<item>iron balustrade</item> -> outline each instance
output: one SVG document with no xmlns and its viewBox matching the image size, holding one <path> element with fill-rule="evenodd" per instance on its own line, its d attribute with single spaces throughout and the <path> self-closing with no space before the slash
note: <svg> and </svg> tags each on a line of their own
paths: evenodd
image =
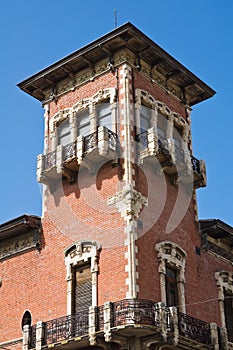
<svg viewBox="0 0 233 350">
<path fill-rule="evenodd" d="M 67 145 L 63 146 L 62 153 L 63 151 L 63 157 L 62 155 L 63 161 L 69 160 L 67 159 L 74 158 L 76 155 L 76 142 L 71 142 L 73 143 L 65 144 Z"/>
<path fill-rule="evenodd" d="M 191 159 L 193 170 L 195 173 L 200 174 L 201 174 L 200 163 L 200 161 L 196 158 L 193 156 L 192 155 Z"/>
<path fill-rule="evenodd" d="M 108 139 L 109 147 L 114 150 L 118 152 L 119 152 L 120 148 L 119 141 L 117 134 L 112 131 L 109 129 L 107 129 L 108 135 Z"/>
<path fill-rule="evenodd" d="M 137 148 L 139 152 L 139 153 L 148 149 L 148 134 L 147 130 L 135 136 L 135 139 L 137 143 Z M 170 152 L 168 148 L 168 142 L 167 140 L 163 138 L 159 138 L 158 141 L 158 152 L 168 156 L 170 156 Z M 200 162 L 198 159 L 191 155 L 191 160 L 193 172 L 194 172 L 199 175 L 201 175 L 201 171 Z M 175 152 L 176 160 L 177 160 L 183 163 L 185 162 L 185 157 L 184 150 L 181 148 L 175 145 Z"/>
<path fill-rule="evenodd" d="M 166 139 L 162 138 L 158 139 L 158 151 L 168 156 L 170 156 L 170 152 L 168 148 L 168 143 Z"/>
<path fill-rule="evenodd" d="M 96 131 L 84 137 L 84 148 L 83 152 L 86 153 L 88 152 L 97 146 L 98 142 L 98 132 Z"/>
<path fill-rule="evenodd" d="M 96 331 L 100 330 L 104 330 L 104 305 L 100 305 L 102 306 L 97 307 L 96 324 Z"/>
<path fill-rule="evenodd" d="M 135 136 L 137 137 L 135 139 L 138 144 L 137 143 L 138 147 L 138 150 L 141 151 L 146 150 L 148 147 L 148 135 L 147 130 L 144 131 L 139 134 Z"/>
<path fill-rule="evenodd" d="M 56 150 L 51 152 L 50 152 L 44 155 L 43 158 L 43 168 L 47 170 L 48 169 L 52 168 L 52 167 L 56 166 Z"/>
<path fill-rule="evenodd" d="M 29 344 L 29 349 L 32 349 L 36 347 L 36 325 L 34 325 L 30 327 L 30 331 Z"/>
<path fill-rule="evenodd" d="M 180 335 L 204 344 L 209 345 L 211 344 L 210 325 L 207 323 L 203 321 L 185 314 L 178 312 L 178 323 L 179 333 Z"/>
<path fill-rule="evenodd" d="M 88 321 L 89 315 L 89 310 L 87 309 L 81 312 L 71 315 L 59 318 L 45 322 L 44 326 L 45 340 L 45 345 L 47 345 L 59 342 L 63 340 L 70 339 L 70 338 L 79 337 L 88 334 L 89 320 Z"/>
<path fill-rule="evenodd" d="M 153 301 L 145 300 L 130 299 L 126 299 L 113 303 L 113 325 L 114 327 L 123 325 L 128 324 L 141 324 L 154 326 L 156 325 L 155 316 L 155 304 Z"/>
<path fill-rule="evenodd" d="M 140 299 L 123 299 L 109 304 L 110 327 L 112 328 L 120 326 L 131 325 L 139 325 L 157 327 L 159 333 L 161 326 L 165 327 L 169 331 L 174 331 L 174 320 L 169 308 L 165 306 L 150 300 Z M 44 331 L 44 337 L 42 341 L 42 345 L 48 345 L 83 336 L 88 336 L 89 332 L 89 309 L 85 309 L 75 314 L 54 319 L 43 323 Z M 182 313 L 178 311 L 178 323 L 179 335 L 184 337 L 206 345 L 211 345 L 211 337 L 210 326 L 209 324 L 194 317 Z M 96 332 L 100 331 L 104 331 L 104 326 L 105 322 L 104 315 L 106 304 L 95 308 L 96 313 L 95 322 L 95 326 Z M 32 325 L 30 331 L 29 349 L 35 348 L 36 344 L 36 325 Z"/>
<path fill-rule="evenodd" d="M 98 131 L 96 131 L 88 135 L 83 138 L 83 154 L 87 153 L 95 148 L 98 144 Z M 76 158 L 77 154 L 76 150 L 77 148 L 77 141 L 75 141 L 70 143 L 63 146 L 62 149 L 62 161 L 64 162 L 70 159 Z M 56 166 L 56 150 L 53 151 L 48 153 L 44 155 L 43 156 L 43 170 L 48 170 Z M 120 149 L 119 140 L 117 134 L 110 130 L 106 128 L 107 132 L 108 142 L 109 148 L 110 148 L 118 153 L 119 153 Z"/>
</svg>

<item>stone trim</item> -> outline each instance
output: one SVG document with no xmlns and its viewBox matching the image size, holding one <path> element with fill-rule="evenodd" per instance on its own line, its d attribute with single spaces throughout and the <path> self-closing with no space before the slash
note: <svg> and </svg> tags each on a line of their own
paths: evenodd
<svg viewBox="0 0 233 350">
<path fill-rule="evenodd" d="M 92 305 L 93 307 L 97 306 L 97 279 L 99 268 L 99 258 L 102 247 L 97 241 L 79 241 L 74 243 L 65 249 L 64 254 L 65 263 L 66 267 L 67 295 L 67 313 L 69 316 L 72 312 L 72 296 L 73 282 L 72 267 L 76 266 L 86 261 L 90 260 L 90 266 L 92 274 Z"/>
<path fill-rule="evenodd" d="M 71 130 L 71 142 L 74 142 L 76 140 L 77 136 L 76 115 L 88 108 L 90 116 L 91 132 L 94 132 L 96 128 L 97 124 L 96 105 L 107 100 L 108 100 L 111 106 L 112 118 L 112 128 L 115 133 L 116 117 L 116 109 L 117 107 L 115 102 L 116 100 L 117 90 L 114 88 L 106 88 L 99 91 L 90 98 L 81 99 L 77 102 L 72 107 L 61 110 L 51 117 L 49 121 L 49 127 L 51 139 L 49 148 L 47 144 L 46 151 L 48 152 L 50 147 L 50 151 L 54 151 L 58 145 L 58 141 L 57 126 L 62 122 L 67 119 L 69 119 L 70 126 Z"/>
<path fill-rule="evenodd" d="M 224 291 L 233 295 L 233 272 L 226 271 L 222 270 L 215 273 L 216 285 L 217 283 L 218 297 L 220 310 L 220 314 L 221 322 L 222 327 L 226 328 L 225 316 L 224 307 Z"/>
<path fill-rule="evenodd" d="M 182 136 L 183 141 L 188 142 L 190 133 L 190 126 L 180 114 L 173 111 L 164 103 L 157 100 L 147 91 L 140 89 L 135 89 L 135 98 L 136 120 L 136 126 L 139 133 L 140 121 L 140 107 L 144 102 L 144 105 L 152 109 L 151 126 L 157 128 L 157 118 L 159 113 L 161 114 L 169 120 L 169 123 L 172 127 L 168 132 L 169 136 L 173 135 L 173 127 L 175 125 L 182 127 L 183 131 Z"/>
<path fill-rule="evenodd" d="M 123 216 L 126 223 L 124 231 L 126 235 L 125 245 L 126 249 L 125 257 L 126 261 L 125 270 L 129 276 L 126 279 L 126 285 L 128 286 L 128 290 L 126 293 L 126 298 L 136 298 L 139 288 L 137 284 L 138 275 L 137 268 L 138 263 L 136 258 L 137 250 L 136 242 L 137 236 L 137 225 L 136 218 L 137 214 L 136 211 L 140 210 L 141 203 L 138 208 L 136 208 L 133 197 L 134 199 L 136 192 L 134 189 L 135 183 L 135 169 L 134 171 L 135 155 L 134 124 L 134 108 L 133 104 L 132 77 L 132 69 L 128 64 L 123 64 L 119 71 L 119 109 L 120 123 L 123 128 L 121 135 L 122 137 L 122 164 L 124 185 L 120 196 L 124 197 L 124 204 L 121 199 L 119 202 L 116 194 L 116 205 L 119 211 L 123 210 Z"/>
<path fill-rule="evenodd" d="M 158 253 L 159 269 L 160 278 L 161 298 L 162 303 L 166 304 L 166 289 L 165 280 L 166 270 L 166 266 L 170 266 L 177 270 L 177 277 L 178 299 L 178 304 L 180 312 L 186 313 L 185 296 L 185 272 L 186 254 L 184 250 L 177 244 L 173 242 L 169 241 L 165 241 L 159 243 L 155 245 L 155 248 Z"/>
</svg>

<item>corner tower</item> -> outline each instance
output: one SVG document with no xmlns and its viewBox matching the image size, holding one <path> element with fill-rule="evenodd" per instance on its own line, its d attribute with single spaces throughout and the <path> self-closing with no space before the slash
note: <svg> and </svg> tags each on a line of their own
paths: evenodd
<svg viewBox="0 0 233 350">
<path fill-rule="evenodd" d="M 40 273 L 43 282 L 39 289 L 41 307 L 37 312 L 37 319 L 47 321 L 34 327 L 34 337 L 38 350 L 44 343 L 48 346 L 57 343 L 60 348 L 71 341 L 74 346 L 85 347 L 91 345 L 106 347 L 106 341 L 112 346 L 149 347 L 153 344 L 162 345 L 169 343 L 186 345 L 185 335 L 177 325 L 179 315 L 191 313 L 193 320 L 202 313 L 200 306 L 192 307 L 201 295 L 193 295 L 199 275 L 197 267 L 201 244 L 198 226 L 195 191 L 206 184 L 205 161 L 196 159 L 192 152 L 190 114 L 192 106 L 213 96 L 215 92 L 129 22 L 19 84 L 20 88 L 42 102 L 45 112 L 44 153 L 38 156 L 37 180 L 44 185 L 42 225 L 44 238 L 39 259 L 47 264 L 48 274 Z M 61 324 L 67 333 L 60 332 L 48 319 L 57 319 L 67 314 Z M 207 327 L 208 331 L 202 330 L 208 342 L 217 335 Z M 209 323 L 216 319 L 213 311 L 203 319 Z M 45 298 L 48 284 L 53 292 L 53 298 Z M 79 323 L 80 315 L 89 318 L 82 327 Z M 206 343 L 197 334 L 195 340 L 198 344 Z M 204 287 L 201 291 L 203 298 L 206 292 Z M 29 336 L 25 328 L 25 339 Z M 170 318 L 175 326 L 170 326 Z"/>
</svg>

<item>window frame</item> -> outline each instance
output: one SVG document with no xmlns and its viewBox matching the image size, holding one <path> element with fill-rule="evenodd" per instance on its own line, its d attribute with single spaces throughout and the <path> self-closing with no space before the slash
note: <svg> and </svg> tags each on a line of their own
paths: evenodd
<svg viewBox="0 0 233 350">
<path fill-rule="evenodd" d="M 228 324 L 227 323 L 225 311 L 225 299 L 226 295 L 232 295 L 233 298 L 233 272 L 223 270 L 215 273 L 215 277 L 216 281 L 218 294 L 219 306 L 221 322 L 221 326 L 226 329 L 226 332 L 228 336 L 228 340 L 232 343 L 233 343 L 233 338 L 230 334 L 230 338 L 229 336 L 229 331 L 227 328 Z M 232 328 L 230 331 L 233 332 Z M 233 299 L 232 302 L 233 304 Z"/>
<path fill-rule="evenodd" d="M 158 260 L 159 264 L 158 269 L 160 277 L 161 303 L 162 301 L 166 306 L 167 302 L 166 279 L 166 269 L 170 267 L 176 271 L 177 300 L 177 306 L 182 313 L 186 313 L 185 296 L 185 274 L 186 254 L 184 250 L 177 244 L 173 242 L 169 241 L 164 241 L 155 245 L 155 249 L 158 254 Z"/>
<path fill-rule="evenodd" d="M 97 241 L 87 241 L 79 241 L 74 243 L 65 249 L 64 253 L 65 259 L 66 272 L 67 290 L 67 314 L 71 315 L 74 309 L 74 267 L 90 262 L 90 266 L 92 283 L 92 304 L 88 306 L 97 306 L 97 288 L 98 280 L 99 264 L 99 260 L 100 254 L 102 247 Z"/>
</svg>

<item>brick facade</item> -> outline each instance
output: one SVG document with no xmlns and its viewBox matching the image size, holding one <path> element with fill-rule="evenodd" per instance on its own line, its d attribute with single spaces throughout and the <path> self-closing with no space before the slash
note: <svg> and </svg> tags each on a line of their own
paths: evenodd
<svg viewBox="0 0 233 350">
<path fill-rule="evenodd" d="M 109 141 L 104 140 L 103 152 L 96 148 L 83 157 L 83 162 L 77 165 L 76 158 L 63 163 L 60 174 L 53 163 L 53 169 L 40 169 L 45 186 L 43 194 L 43 212 L 41 223 L 41 247 L 2 260 L 0 264 L 0 277 L 2 282 L 0 304 L 4 315 L 0 319 L 0 345 L 5 344 L 12 349 L 18 346 L 7 342 L 17 339 L 22 346 L 22 335 L 21 324 L 23 315 L 26 310 L 30 310 L 33 325 L 40 321 L 46 322 L 66 315 L 71 308 L 69 301 L 72 293 L 72 279 L 65 264 L 65 254 L 73 259 L 78 256 L 80 261 L 90 262 L 92 277 L 92 287 L 96 294 L 96 307 L 109 302 L 132 298 L 160 302 L 165 294 L 164 286 L 160 284 L 164 277 L 162 257 L 159 257 L 159 244 L 168 243 L 174 251 L 180 251 L 183 256 L 171 256 L 172 261 L 177 261 L 177 274 L 181 271 L 178 289 L 183 305 L 176 305 L 190 316 L 221 327 L 221 319 L 215 273 L 222 270 L 233 273 L 232 262 L 202 248 L 202 241 L 197 219 L 196 198 L 196 188 L 203 185 L 203 178 L 197 178 L 195 185 L 183 179 L 183 169 L 177 172 L 172 164 L 173 158 L 163 159 L 159 164 L 156 154 L 150 155 L 143 150 L 138 160 L 137 128 L 135 98 L 137 91 L 144 91 L 154 101 L 167 109 L 170 136 L 178 118 L 187 132 L 182 141 L 186 146 L 188 151 L 192 152 L 189 115 L 191 106 L 173 94 L 168 82 L 163 86 L 146 74 L 148 63 L 142 59 L 140 64 L 145 68 L 140 70 L 132 63 L 133 53 L 131 57 L 123 58 L 121 62 L 112 69 L 106 62 L 105 69 L 95 77 L 63 92 L 51 99 L 43 101 L 45 112 L 45 150 L 58 153 L 54 140 L 54 119 L 59 112 L 72 109 L 77 103 L 91 98 L 106 89 L 115 89 L 116 112 L 114 122 L 121 148 L 121 153 L 117 155 L 118 161 L 111 159 L 109 148 L 105 148 Z M 160 332 L 164 343 L 158 342 L 157 346 L 166 345 L 167 329 Z M 92 247 L 99 245 L 98 256 L 89 255 Z M 107 330 L 107 311 L 105 311 L 105 339 L 110 339 Z M 183 341 L 172 334 L 173 345 Z M 68 172 L 74 172 L 74 176 L 66 178 L 67 164 L 70 168 Z M 117 337 L 109 344 L 113 347 L 121 341 Z M 92 344 L 96 345 L 96 336 L 90 335 L 90 326 L 89 333 Z M 217 333 L 213 331 L 211 335 L 213 342 Z M 28 344 L 24 341 L 24 350 L 28 350 Z M 98 129 L 97 143 L 102 129 Z M 45 88 L 45 97 L 50 94 Z M 85 74 L 91 70 L 86 68 Z M 191 100 L 191 92 L 187 98 Z M 171 141 L 171 149 L 175 147 Z"/>
</svg>

